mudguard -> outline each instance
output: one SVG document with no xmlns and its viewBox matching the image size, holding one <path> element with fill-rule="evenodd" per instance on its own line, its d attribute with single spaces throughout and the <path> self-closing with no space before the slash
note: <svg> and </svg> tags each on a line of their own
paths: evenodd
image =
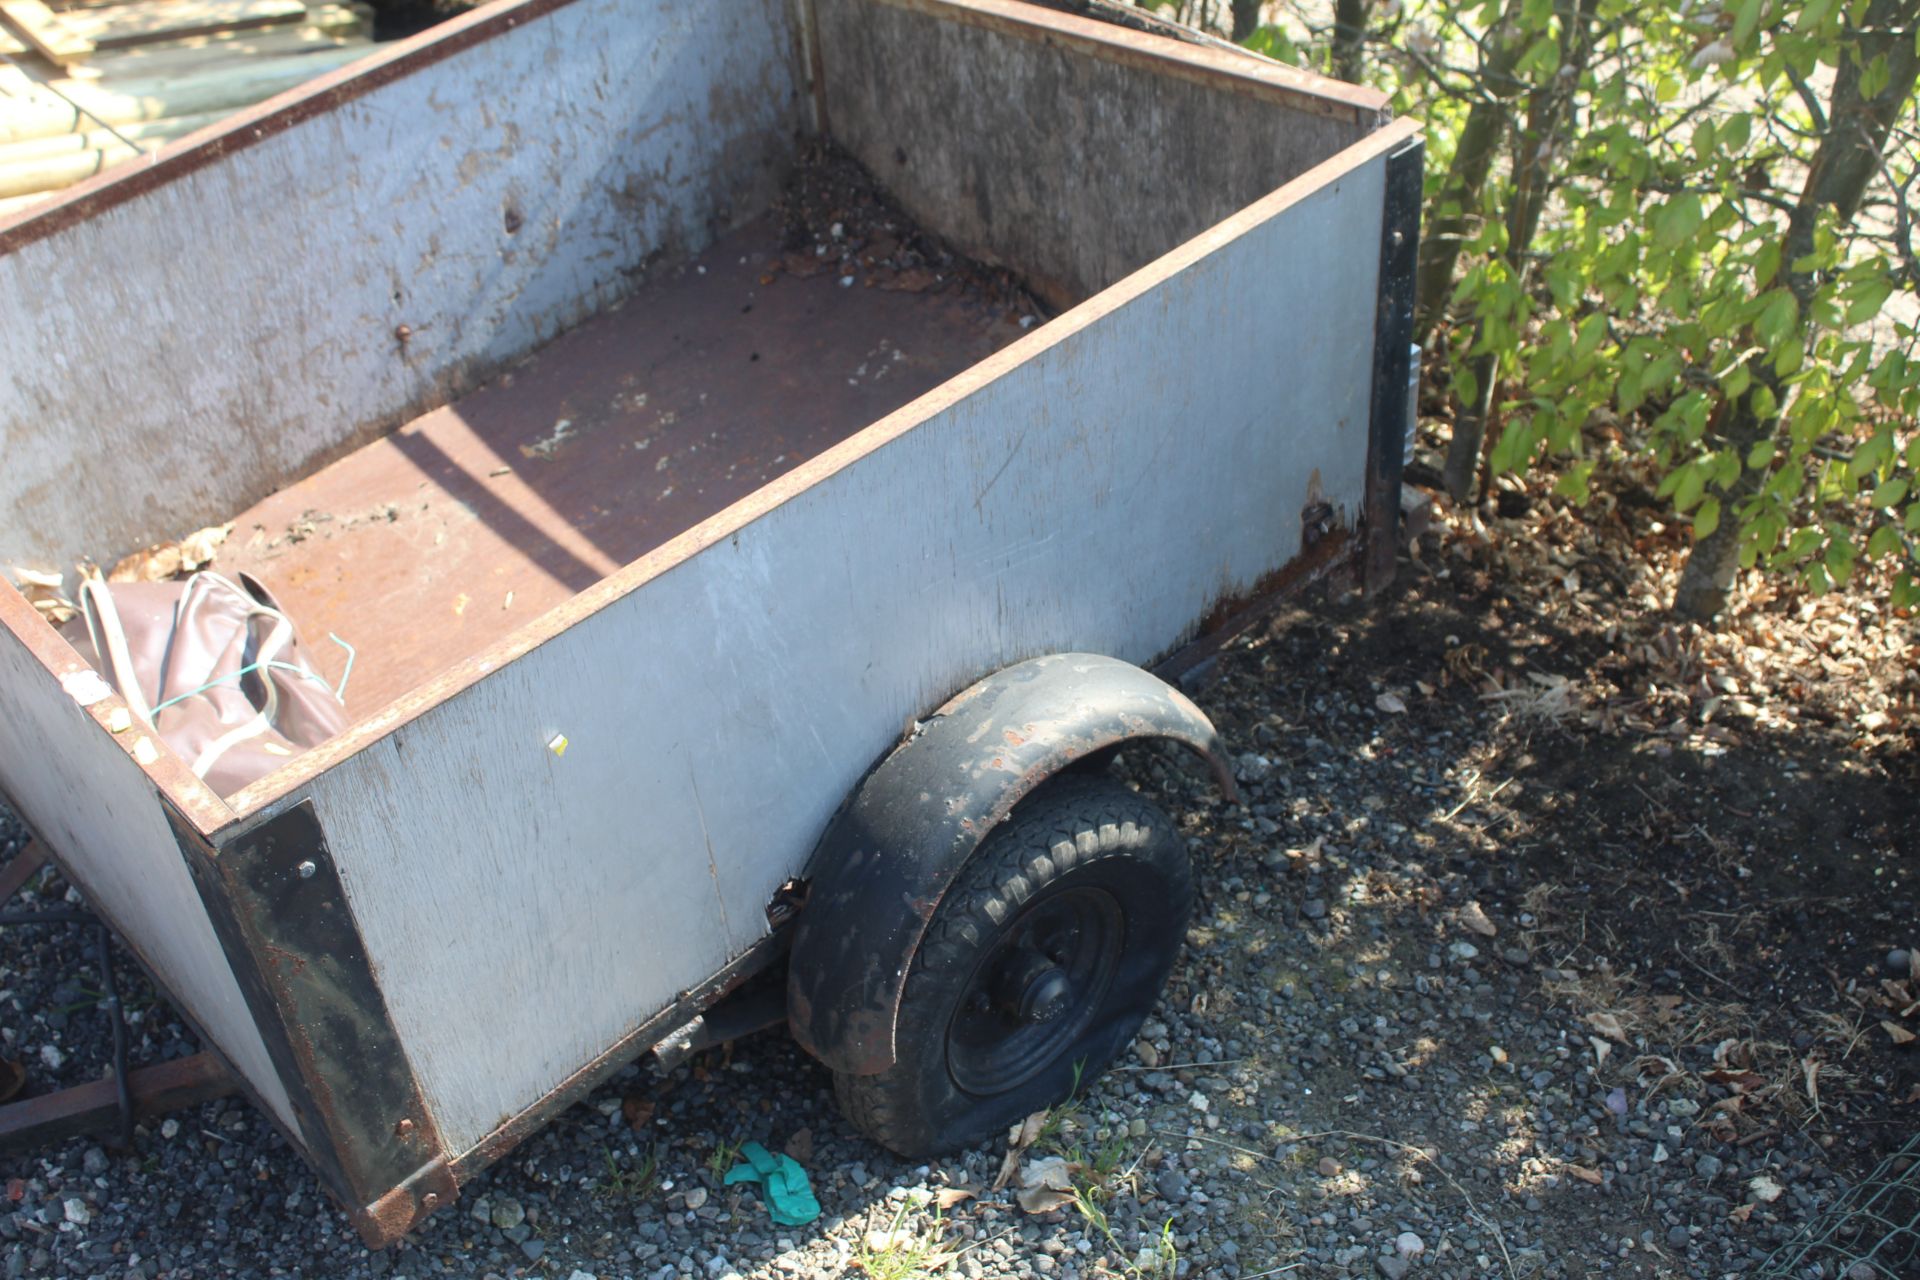
<svg viewBox="0 0 1920 1280">
<path fill-rule="evenodd" d="M 798 1043 L 836 1071 L 858 1075 L 884 1071 L 895 1061 L 895 1023 L 906 974 L 931 918 L 964 862 L 1025 794 L 1076 761 L 1129 740 L 1158 737 L 1182 743 L 1204 756 L 1227 798 L 1237 800 L 1228 758 L 1213 724 L 1185 695 L 1138 667 L 1109 657 L 1068 652 L 1019 663 L 976 683 L 923 720 L 868 777 L 829 827 L 809 864 L 810 895 L 797 923 L 788 980 L 788 1018 Z"/>
</svg>

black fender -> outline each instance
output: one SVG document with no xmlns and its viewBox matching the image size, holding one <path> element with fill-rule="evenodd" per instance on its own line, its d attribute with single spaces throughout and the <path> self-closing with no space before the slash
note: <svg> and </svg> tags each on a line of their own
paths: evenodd
<svg viewBox="0 0 1920 1280">
<path fill-rule="evenodd" d="M 1229 759 L 1210 720 L 1182 693 L 1137 666 L 1098 654 L 1066 653 L 1021 662 L 979 681 L 931 713 L 872 771 L 830 825 L 809 863 L 810 896 L 797 921 L 789 971 L 788 1012 L 793 1035 L 804 1048 L 838 1072 L 872 1075 L 895 1062 L 895 1020 L 909 966 L 936 908 L 965 861 L 1020 800 L 1042 782 L 1075 762 L 1130 740 L 1160 738 L 1182 743 L 1204 756 L 1227 799 L 1237 801 Z"/>
</svg>

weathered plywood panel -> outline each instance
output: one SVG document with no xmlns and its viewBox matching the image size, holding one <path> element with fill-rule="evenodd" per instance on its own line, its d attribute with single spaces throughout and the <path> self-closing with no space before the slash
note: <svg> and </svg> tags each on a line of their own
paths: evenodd
<svg viewBox="0 0 1920 1280">
<path fill-rule="evenodd" d="M 299 1133 L 291 1107 L 194 886 L 159 796 L 159 784 L 130 754 L 141 735 L 136 728 L 116 737 L 95 718 L 125 705 L 113 697 L 94 703 L 88 689 L 106 693 L 104 684 L 9 586 L 0 583 L 0 788 L 94 904 L 120 930 L 186 1013 L 243 1076 L 290 1133 Z M 225 807 L 176 762 L 160 757 L 174 772 L 164 782 L 194 804 L 196 820 L 215 823 Z"/>
<path fill-rule="evenodd" d="M 1056 306 L 1077 303 L 1341 150 L 1382 123 L 1382 96 L 1328 81 L 1313 87 L 1351 101 L 1287 91 L 1287 79 L 1318 80 L 1247 58 L 1239 81 L 1210 51 L 1062 15 L 1029 11 L 1035 27 L 1007 22 L 993 0 L 815 0 L 827 126 L 925 226 L 943 233 L 976 257 L 1011 265 Z"/>
<path fill-rule="evenodd" d="M 66 569 L 82 553 L 101 559 L 244 508 L 293 477 L 427 408 L 623 296 L 653 257 L 694 249 L 766 205 L 801 121 L 789 0 L 579 0 L 467 44 L 461 24 L 494 21 L 482 13 L 375 57 L 392 61 L 435 39 L 453 51 L 406 74 L 336 82 L 263 108 L 264 137 L 214 140 L 142 194 L 0 253 L 0 458 L 0 561 Z"/>
<path fill-rule="evenodd" d="M 589 590 L 519 638 L 315 752 L 301 767 L 324 770 L 290 795 L 314 799 L 410 1060 L 453 1149 L 471 1146 L 765 932 L 764 906 L 783 879 L 799 872 L 832 810 L 908 723 L 989 670 L 1044 652 L 1088 649 L 1143 663 L 1177 643 L 1223 594 L 1244 590 L 1300 550 L 1302 508 L 1324 497 L 1351 519 L 1362 495 L 1385 145 L 1406 136 L 1395 127 Z M 244 812 L 271 784 L 234 798 Z M 556 733 L 570 739 L 563 759 L 548 749 Z"/>
</svg>

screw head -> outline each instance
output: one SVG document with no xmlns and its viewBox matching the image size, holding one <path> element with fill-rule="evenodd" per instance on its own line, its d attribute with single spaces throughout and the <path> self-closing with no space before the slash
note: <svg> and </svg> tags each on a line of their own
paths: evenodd
<svg viewBox="0 0 1920 1280">
<path fill-rule="evenodd" d="M 423 1195 L 422 1200 L 423 1208 L 430 1211 L 434 1209 L 439 1203 L 439 1197 L 437 1193 L 432 1192 L 428 1192 Z"/>
<path fill-rule="evenodd" d="M 297 867 L 298 876 L 303 879 L 311 879 L 317 872 L 317 864 L 310 858 L 299 863 Z"/>
<path fill-rule="evenodd" d="M 413 1121 L 409 1118 L 403 1118 L 397 1124 L 395 1128 L 395 1132 L 397 1136 L 404 1137 L 412 1132 L 415 1126 Z"/>
</svg>

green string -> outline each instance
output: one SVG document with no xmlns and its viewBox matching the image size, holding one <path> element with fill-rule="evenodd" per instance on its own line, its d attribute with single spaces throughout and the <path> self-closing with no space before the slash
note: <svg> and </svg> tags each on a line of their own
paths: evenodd
<svg viewBox="0 0 1920 1280">
<path fill-rule="evenodd" d="M 152 714 L 156 717 L 166 708 L 225 684 L 240 680 L 249 674 L 263 669 L 288 671 L 326 685 L 324 679 L 317 674 L 297 665 L 276 660 L 265 663 L 253 663 L 164 701 L 152 708 Z M 354 647 L 330 632 L 328 637 L 347 651 L 347 665 L 337 688 L 330 690 L 343 701 L 345 688 L 357 655 Z"/>
</svg>

